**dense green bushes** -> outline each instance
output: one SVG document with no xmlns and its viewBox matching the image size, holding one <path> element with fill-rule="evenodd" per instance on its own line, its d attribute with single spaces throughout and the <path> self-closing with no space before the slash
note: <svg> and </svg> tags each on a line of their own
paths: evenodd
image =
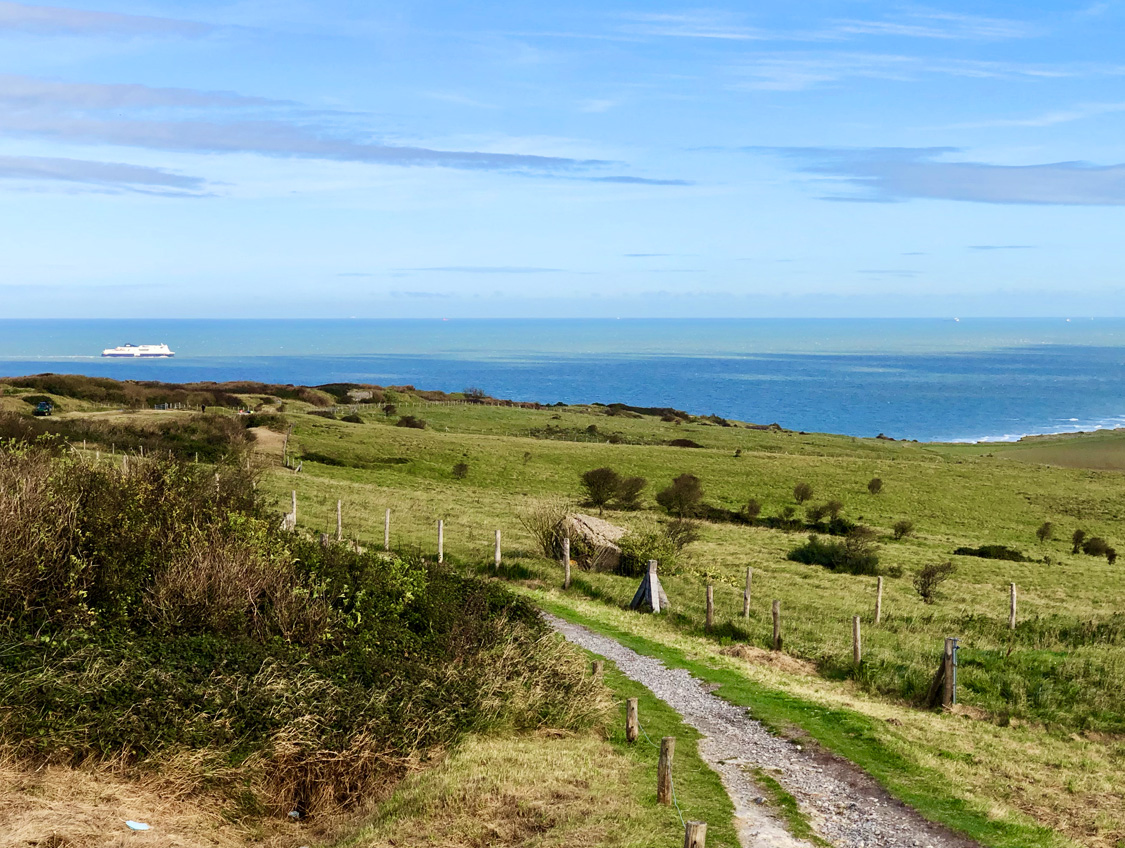
<svg viewBox="0 0 1125 848">
<path fill-rule="evenodd" d="M 579 659 L 558 649 L 531 607 L 497 586 L 457 576 L 413 557 L 358 551 L 344 545 L 324 546 L 279 529 L 279 521 L 257 498 L 251 479 L 239 468 L 137 459 L 122 467 L 10 443 L 0 447 L 0 636 L 6 647 L 0 654 L 0 740 L 19 754 L 67 761 L 103 757 L 168 759 L 188 750 L 199 769 L 231 775 L 232 786 L 249 784 L 270 809 L 311 811 L 352 801 L 403 769 L 409 758 L 430 747 L 449 745 L 462 733 L 498 727 L 577 726 L 605 707 Z"/>
<path fill-rule="evenodd" d="M 959 547 L 953 551 L 954 555 L 975 557 L 1016 562 L 1026 562 L 1030 561 L 1027 557 L 1017 550 L 1001 545 L 984 545 L 976 548 L 966 547 Z"/>
<path fill-rule="evenodd" d="M 787 556 L 789 560 L 806 564 L 814 564 L 821 565 L 833 571 L 861 575 L 873 575 L 877 573 L 879 560 L 873 540 L 873 534 L 865 528 L 856 528 L 843 540 L 824 540 L 815 534 L 810 536 L 805 544 L 791 550 Z"/>
</svg>

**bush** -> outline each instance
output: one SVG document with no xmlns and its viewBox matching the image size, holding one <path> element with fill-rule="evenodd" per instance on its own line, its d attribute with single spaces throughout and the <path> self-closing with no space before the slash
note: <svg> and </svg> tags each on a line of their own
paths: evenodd
<svg viewBox="0 0 1125 848">
<path fill-rule="evenodd" d="M 586 496 L 585 504 L 602 509 L 617 497 L 621 484 L 621 479 L 619 474 L 611 468 L 603 467 L 584 472 L 581 476 L 581 484 Z"/>
<path fill-rule="evenodd" d="M 946 580 L 955 573 L 956 567 L 951 561 L 939 564 L 928 564 L 915 573 L 912 583 L 919 595 L 926 604 L 934 604 L 937 599 L 937 590 L 941 583 Z"/>
<path fill-rule="evenodd" d="M 362 417 L 356 413 L 350 413 L 341 417 L 340 421 L 351 423 L 360 424 L 364 423 Z"/>
<path fill-rule="evenodd" d="M 786 558 L 792 561 L 823 566 L 833 571 L 861 575 L 873 575 L 877 573 L 878 557 L 873 541 L 873 534 L 866 528 L 857 528 L 843 541 L 825 541 L 815 534 L 810 536 L 805 544 L 790 551 Z"/>
<path fill-rule="evenodd" d="M 913 522 L 909 520 L 904 519 L 896 522 L 893 526 L 893 535 L 895 540 L 900 540 L 909 536 L 913 533 L 914 527 Z"/>
<path fill-rule="evenodd" d="M 1019 551 L 1000 545 L 985 545 L 977 548 L 959 547 L 953 551 L 953 555 L 967 556 L 1016 562 L 1026 562 L 1030 560 Z"/>
<path fill-rule="evenodd" d="M 9 752 L 62 762 L 110 759 L 118 765 L 191 751 L 201 779 L 225 781 L 233 793 L 253 792 L 253 801 L 283 815 L 294 808 L 309 814 L 360 800 L 402 773 L 420 752 L 450 747 L 464 733 L 498 727 L 580 726 L 601 711 L 599 688 L 586 682 L 583 662 L 555 646 L 532 607 L 497 586 L 425 565 L 419 558 L 354 551 L 348 545 L 324 545 L 280 529 L 276 516 L 257 496 L 252 477 L 235 465 L 213 468 L 153 459 L 130 464 L 127 474 L 116 463 L 92 464 L 37 448 L 0 448 L 0 618 L 0 702 L 6 706 L 0 724 Z"/>
<path fill-rule="evenodd" d="M 757 500 L 751 497 L 741 510 L 747 522 L 752 523 L 759 517 L 762 510 L 762 504 Z"/>
<path fill-rule="evenodd" d="M 1098 536 L 1094 536 L 1083 541 L 1082 548 L 1082 552 L 1088 555 L 1095 556 L 1104 556 L 1109 549 L 1109 545 L 1106 540 Z"/>
<path fill-rule="evenodd" d="M 545 557 L 559 561 L 562 556 L 562 541 L 565 535 L 564 523 L 571 510 L 569 502 L 561 499 L 529 500 L 517 513 L 520 523 L 532 537 Z"/>
<path fill-rule="evenodd" d="M 642 507 L 640 499 L 641 494 L 647 485 L 647 479 L 639 476 L 630 476 L 622 479 L 618 487 L 614 505 L 618 508 L 624 510 L 636 510 Z"/>
<path fill-rule="evenodd" d="M 1040 543 L 1044 543 L 1054 538 L 1054 527 L 1052 523 L 1046 520 L 1036 531 L 1036 537 Z"/>
<path fill-rule="evenodd" d="M 672 446 L 686 448 L 703 448 L 704 446 L 692 440 L 684 438 L 678 438 L 668 442 L 668 446 Z"/>
<path fill-rule="evenodd" d="M 390 417 L 396 415 L 397 411 L 396 405 L 392 403 L 385 403 L 382 408 L 384 415 Z"/>
<path fill-rule="evenodd" d="M 691 517 L 699 510 L 703 496 L 703 492 L 700 480 L 696 476 L 689 473 L 684 473 L 675 478 L 670 486 L 659 492 L 656 496 L 657 503 L 669 513 L 681 517 Z"/>
<path fill-rule="evenodd" d="M 811 485 L 805 482 L 801 482 L 795 485 L 793 492 L 793 496 L 796 502 L 800 504 L 810 499 L 813 495 L 814 491 Z"/>
<path fill-rule="evenodd" d="M 833 520 L 838 519 L 845 505 L 841 501 L 833 499 L 827 502 L 824 506 L 825 512 Z"/>
<path fill-rule="evenodd" d="M 867 486 L 869 493 L 873 495 L 877 495 L 881 493 L 883 489 L 883 482 L 881 478 L 875 477 L 870 480 Z"/>
<path fill-rule="evenodd" d="M 336 414 L 332 410 L 318 409 L 313 410 L 309 410 L 307 414 L 331 420 L 336 420 L 337 418 Z"/>
<path fill-rule="evenodd" d="M 688 545 L 700 539 L 699 525 L 690 519 L 678 518 L 666 522 L 663 526 L 664 533 L 673 545 L 677 553 L 681 551 Z"/>
<path fill-rule="evenodd" d="M 1113 565 L 1115 562 L 1117 557 L 1117 553 L 1114 547 L 1108 547 L 1105 552 L 1106 559 L 1109 565 Z"/>
<path fill-rule="evenodd" d="M 1077 528 L 1072 535 L 1072 554 L 1078 554 L 1086 537 L 1086 531 Z"/>
<path fill-rule="evenodd" d="M 400 427 L 418 429 L 425 429 L 428 423 L 423 419 L 418 418 L 412 415 L 401 416 L 394 426 Z"/>
<path fill-rule="evenodd" d="M 648 560 L 657 560 L 661 568 L 666 570 L 675 567 L 677 556 L 677 548 L 667 533 L 655 530 L 627 532 L 617 543 L 621 551 L 617 573 L 623 576 L 632 577 L 641 576 L 647 569 Z"/>
<path fill-rule="evenodd" d="M 452 477 L 457 480 L 462 480 L 466 478 L 469 472 L 469 467 L 468 463 L 462 461 L 455 464 L 452 469 Z"/>
</svg>

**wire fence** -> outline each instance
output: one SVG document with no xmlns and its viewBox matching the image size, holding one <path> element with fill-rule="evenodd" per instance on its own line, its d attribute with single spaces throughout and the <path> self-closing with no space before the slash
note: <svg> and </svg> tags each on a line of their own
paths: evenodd
<svg viewBox="0 0 1125 848">
<path fill-rule="evenodd" d="M 671 763 L 669 763 L 669 782 L 671 789 L 672 800 L 682 825 L 686 827 L 686 823 L 677 799 L 675 789 Z M 637 726 L 647 743 L 659 752 L 660 746 L 652 741 L 645 730 L 640 720 L 638 714 L 637 721 Z"/>
</svg>

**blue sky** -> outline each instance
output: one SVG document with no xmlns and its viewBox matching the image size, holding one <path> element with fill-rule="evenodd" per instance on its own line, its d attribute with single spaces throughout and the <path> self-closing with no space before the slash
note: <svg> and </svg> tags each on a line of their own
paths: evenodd
<svg viewBox="0 0 1125 848">
<path fill-rule="evenodd" d="M 819 0 L 746 4 L 356 2 L 285 0 L 142 2 L 99 0 L 66 7 L 0 2 L 0 317 L 338 317 L 1122 315 L 1125 259 L 1125 2 L 900 4 Z"/>
</svg>

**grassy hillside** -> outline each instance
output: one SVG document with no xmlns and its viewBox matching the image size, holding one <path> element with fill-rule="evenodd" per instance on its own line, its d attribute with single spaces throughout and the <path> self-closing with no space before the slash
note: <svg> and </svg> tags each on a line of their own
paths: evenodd
<svg viewBox="0 0 1125 848">
<path fill-rule="evenodd" d="M 976 835 L 986 845 L 1054 844 L 1115 845 L 1125 837 L 1125 792 L 1119 775 L 1125 754 L 1125 618 L 1120 607 L 1123 563 L 1071 551 L 1071 533 L 1078 528 L 1123 549 L 1121 478 L 1111 462 L 1125 447 L 1123 434 L 1036 440 L 1014 445 L 938 445 L 787 432 L 663 411 L 653 414 L 601 406 L 528 408 L 437 402 L 399 391 L 389 412 L 376 404 L 355 405 L 351 422 L 312 414 L 313 405 L 289 400 L 284 420 L 293 425 L 288 454 L 300 473 L 282 467 L 277 431 L 256 430 L 266 472 L 260 487 L 287 508 L 290 490 L 298 491 L 298 524 L 314 533 L 335 532 L 337 500 L 341 500 L 345 534 L 367 546 L 382 548 L 384 510 L 392 509 L 392 547 L 432 560 L 436 553 L 436 521 L 445 520 L 445 557 L 464 570 L 489 574 L 495 529 L 503 533 L 505 566 L 501 574 L 539 603 L 702 664 L 743 681 L 730 692 L 783 693 L 787 706 L 778 713 L 774 696 L 755 696 L 753 709 L 772 711 L 780 731 L 800 730 L 879 772 L 880 763 L 894 762 L 900 791 L 933 815 Z M 532 504 L 581 499 L 580 474 L 604 466 L 648 480 L 639 511 L 606 510 L 604 517 L 636 534 L 659 533 L 669 519 L 653 497 L 684 472 L 698 476 L 710 514 L 729 520 L 698 522 L 699 538 L 660 568 L 673 610 L 656 618 L 622 611 L 638 583 L 632 576 L 577 570 L 571 591 L 562 593 L 560 568 L 543 554 L 519 518 Z M 786 559 L 808 537 L 806 509 L 838 500 L 843 519 L 872 528 L 885 586 L 882 622 L 873 623 L 875 576 L 840 573 Z M 958 710 L 952 715 L 923 710 L 919 702 L 930 682 L 947 635 L 962 639 Z M 924 566 L 946 562 L 957 568 L 929 605 L 915 591 L 912 579 Z M 953 555 L 956 548 L 1004 545 L 1024 555 L 1022 562 Z M 769 651 L 771 600 L 781 600 L 786 661 Z M 864 663 L 852 668 L 852 616 L 863 620 Z M 716 628 L 704 632 L 704 587 L 715 583 Z M 747 566 L 754 569 L 751 614 L 741 619 L 742 587 Z M 1018 627 L 1007 629 L 1010 582 L 1019 588 Z M 1057 842 L 1029 836 L 1038 822 L 1060 835 Z M 794 487 L 802 482 L 814 490 L 810 500 L 795 504 Z M 738 516 L 752 498 L 762 507 L 754 522 Z M 895 540 L 893 527 L 910 520 L 914 532 Z M 1055 537 L 1040 542 L 1035 530 L 1052 522 Z M 423 430 L 400 425 L 405 416 L 426 421 Z M 878 495 L 868 489 L 873 477 L 883 481 Z"/>
</svg>

